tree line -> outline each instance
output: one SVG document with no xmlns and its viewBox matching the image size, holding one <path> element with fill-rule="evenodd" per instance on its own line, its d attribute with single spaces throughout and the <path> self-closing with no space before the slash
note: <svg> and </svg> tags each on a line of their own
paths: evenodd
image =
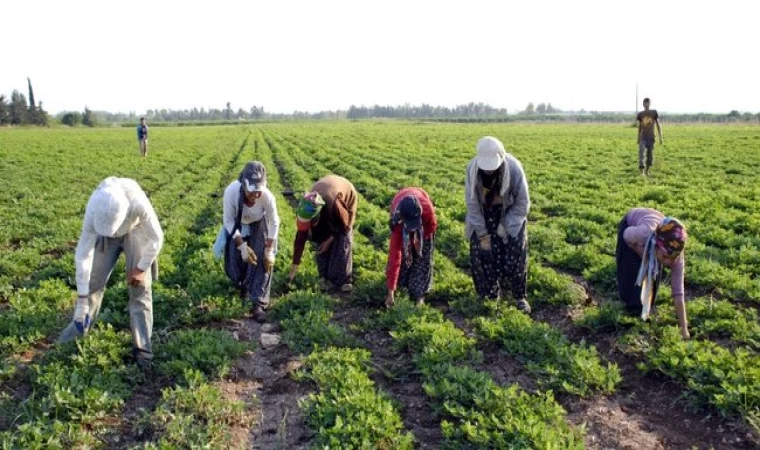
<svg viewBox="0 0 760 450">
<path fill-rule="evenodd" d="M 13 90 L 9 101 L 5 95 L 0 95 L 0 125 L 32 125 L 47 126 L 49 119 L 48 114 L 43 108 L 42 102 L 36 103 L 32 86 L 30 79 L 28 77 L 28 99 L 16 89 Z"/>
</svg>

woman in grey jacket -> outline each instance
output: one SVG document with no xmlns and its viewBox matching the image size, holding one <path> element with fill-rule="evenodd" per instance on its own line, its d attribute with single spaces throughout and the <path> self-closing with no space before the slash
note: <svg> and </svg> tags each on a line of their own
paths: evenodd
<svg viewBox="0 0 760 450">
<path fill-rule="evenodd" d="M 476 144 L 477 155 L 468 164 L 466 173 L 465 192 L 467 211 L 465 222 L 465 232 L 470 241 L 470 251 L 471 273 L 477 294 L 482 298 L 498 299 L 502 294 L 503 288 L 509 286 L 520 310 L 530 314 L 530 306 L 526 298 L 527 268 L 527 216 L 530 205 L 528 185 L 522 165 L 516 158 L 505 152 L 503 144 L 496 138 L 488 136 L 480 139 Z"/>
</svg>

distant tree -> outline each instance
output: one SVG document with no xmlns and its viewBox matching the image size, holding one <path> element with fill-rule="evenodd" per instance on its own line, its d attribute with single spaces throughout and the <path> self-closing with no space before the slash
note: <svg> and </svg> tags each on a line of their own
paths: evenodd
<svg viewBox="0 0 760 450">
<path fill-rule="evenodd" d="M 39 104 L 38 108 L 36 110 L 36 122 L 38 125 L 47 126 L 49 122 L 49 118 L 48 113 L 44 110 L 43 106 L 43 102 L 40 101 Z"/>
<path fill-rule="evenodd" d="M 62 116 L 61 121 L 64 125 L 72 126 L 76 126 L 81 122 L 82 118 L 81 114 L 78 112 L 67 112 Z"/>
<path fill-rule="evenodd" d="M 29 101 L 28 116 L 27 121 L 31 124 L 37 124 L 38 120 L 36 112 L 36 105 L 33 91 L 30 78 L 27 76 L 28 84 Z"/>
<path fill-rule="evenodd" d="M 232 114 L 232 110 L 230 101 L 226 103 L 225 118 L 227 120 L 231 120 Z"/>
<path fill-rule="evenodd" d="M 526 107 L 524 111 L 522 112 L 525 114 L 535 114 L 535 107 L 533 103 L 531 101 Z"/>
<path fill-rule="evenodd" d="M 547 108 L 546 105 L 547 104 L 541 103 L 537 105 L 535 109 L 538 114 L 544 114 L 547 112 Z"/>
<path fill-rule="evenodd" d="M 84 112 L 81 117 L 81 121 L 82 125 L 90 127 L 94 127 L 97 123 L 97 119 L 93 112 L 86 106 L 85 107 Z"/>
<path fill-rule="evenodd" d="M 549 114 L 553 114 L 562 112 L 562 110 L 558 108 L 553 107 L 551 103 L 548 103 L 546 109 L 546 113 Z"/>
<path fill-rule="evenodd" d="M 741 113 L 737 110 L 732 110 L 728 115 L 729 118 L 739 118 L 741 115 Z"/>
<path fill-rule="evenodd" d="M 0 95 L 0 125 L 6 125 L 10 122 L 9 113 L 9 106 L 6 98 L 4 95 Z"/>
<path fill-rule="evenodd" d="M 11 96 L 11 102 L 9 108 L 10 123 L 14 125 L 19 125 L 27 123 L 27 116 L 28 110 L 26 98 L 16 90 L 14 90 Z"/>
</svg>

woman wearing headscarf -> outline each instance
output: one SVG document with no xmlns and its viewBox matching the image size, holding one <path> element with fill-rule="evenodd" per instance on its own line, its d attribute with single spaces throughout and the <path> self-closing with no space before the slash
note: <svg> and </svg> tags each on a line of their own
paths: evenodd
<svg viewBox="0 0 760 450">
<path fill-rule="evenodd" d="M 353 238 L 352 229 L 355 221 L 358 195 L 353 185 L 345 178 L 335 175 L 329 175 L 319 179 L 300 200 L 296 211 L 297 221 L 297 233 L 295 238 L 292 263 L 288 279 L 292 282 L 296 276 L 306 242 L 311 241 L 317 245 L 316 260 L 319 275 L 323 280 L 323 289 L 350 293 L 353 289 L 352 280 L 352 252 Z"/>
<path fill-rule="evenodd" d="M 411 297 L 415 299 L 418 305 L 423 305 L 425 295 L 430 291 L 432 285 L 434 238 L 437 226 L 434 206 L 428 194 L 422 188 L 410 187 L 401 190 L 395 195 L 391 203 L 390 214 L 390 222 L 391 234 L 386 274 L 388 294 L 385 303 L 386 308 L 392 307 L 395 301 L 394 294 L 399 285 L 406 287 Z"/>
<path fill-rule="evenodd" d="M 673 217 L 666 217 L 659 211 L 649 208 L 634 208 L 629 211 L 619 224 L 616 254 L 617 270 L 617 284 L 621 300 L 628 311 L 647 319 L 653 307 L 661 279 L 663 266 L 671 269 L 671 291 L 682 337 L 689 339 L 687 315 L 684 300 L 684 280 L 685 258 L 683 252 L 687 237 L 686 229 L 682 223 Z"/>
<path fill-rule="evenodd" d="M 269 304 L 272 270 L 274 266 L 277 240 L 280 222 L 274 196 L 267 187 L 266 169 L 260 161 L 248 162 L 237 179 L 225 189 L 223 204 L 223 229 L 219 236 L 226 238 L 226 243 L 216 242 L 217 255 L 224 254 L 225 271 L 230 279 L 240 290 L 242 296 L 250 300 L 254 319 L 259 322 L 264 322 L 266 318 L 265 310 Z"/>
<path fill-rule="evenodd" d="M 518 309 L 530 314 L 530 306 L 526 298 L 527 270 L 527 217 L 530 205 L 528 185 L 522 165 L 516 158 L 505 152 L 503 144 L 496 138 L 488 136 L 480 139 L 476 145 L 477 154 L 468 164 L 465 176 L 465 198 L 467 209 L 465 221 L 465 233 L 470 242 L 471 273 L 477 294 L 482 298 L 496 299 L 502 295 L 505 287 L 509 284 Z"/>
</svg>

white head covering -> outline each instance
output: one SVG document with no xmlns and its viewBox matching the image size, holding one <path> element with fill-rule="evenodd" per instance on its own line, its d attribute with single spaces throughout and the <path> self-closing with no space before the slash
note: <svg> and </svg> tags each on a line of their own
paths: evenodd
<svg viewBox="0 0 760 450">
<path fill-rule="evenodd" d="M 510 184 L 510 170 L 508 160 L 508 156 L 501 141 L 494 137 L 490 136 L 486 136 L 478 140 L 476 147 L 477 154 L 473 162 L 470 166 L 469 178 L 471 183 L 471 191 L 467 193 L 472 199 L 477 199 L 478 175 L 478 169 L 487 170 L 495 170 L 501 166 L 502 170 L 502 178 L 500 195 L 504 196 L 509 188 Z"/>
<path fill-rule="evenodd" d="M 99 235 L 113 238 L 126 219 L 129 211 L 130 202 L 123 188 L 118 184 L 107 179 L 98 187 L 89 200 L 89 206 L 92 208 L 95 230 Z"/>
<path fill-rule="evenodd" d="M 477 154 L 476 159 L 477 166 L 482 170 L 491 171 L 496 169 L 505 161 L 505 150 L 501 141 L 496 138 L 489 136 L 487 136 L 482 138 L 477 142 L 476 147 Z"/>
</svg>

